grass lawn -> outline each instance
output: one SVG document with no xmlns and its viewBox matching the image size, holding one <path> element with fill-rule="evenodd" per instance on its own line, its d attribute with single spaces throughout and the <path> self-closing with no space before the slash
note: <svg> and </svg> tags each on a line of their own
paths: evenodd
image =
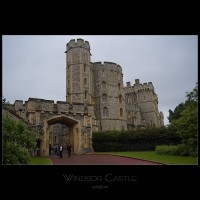
<svg viewBox="0 0 200 200">
<path fill-rule="evenodd" d="M 28 164 L 35 165 L 51 165 L 52 164 L 50 159 L 49 158 L 41 157 L 32 157 L 30 163 Z"/>
<path fill-rule="evenodd" d="M 178 156 L 164 155 L 160 155 L 158 154 L 154 151 L 143 151 L 139 152 L 101 152 L 101 154 L 108 154 L 124 156 L 134 158 L 138 158 L 150 161 L 154 161 L 165 164 L 185 165 L 196 165 L 198 164 L 197 157 L 192 157 Z"/>
</svg>

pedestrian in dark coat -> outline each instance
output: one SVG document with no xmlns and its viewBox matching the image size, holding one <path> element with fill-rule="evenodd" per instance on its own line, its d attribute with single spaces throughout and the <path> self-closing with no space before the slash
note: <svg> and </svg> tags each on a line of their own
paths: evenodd
<svg viewBox="0 0 200 200">
<path fill-rule="evenodd" d="M 62 143 L 59 148 L 60 158 L 62 158 L 62 152 L 63 150 Z"/>
<path fill-rule="evenodd" d="M 51 152 L 52 148 L 51 144 L 49 144 L 49 154 L 51 157 Z"/>
<path fill-rule="evenodd" d="M 69 144 L 67 146 L 68 158 L 70 158 L 71 154 L 72 146 L 73 145 Z"/>
</svg>

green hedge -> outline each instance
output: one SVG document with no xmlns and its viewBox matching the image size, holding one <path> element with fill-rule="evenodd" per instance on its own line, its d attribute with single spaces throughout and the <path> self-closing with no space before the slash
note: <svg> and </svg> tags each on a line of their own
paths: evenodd
<svg viewBox="0 0 200 200">
<path fill-rule="evenodd" d="M 113 131 L 97 132 L 93 132 L 93 136 L 92 138 L 94 151 L 98 152 L 113 151 L 134 151 L 151 150 L 155 150 L 156 145 L 173 144 L 179 144 L 181 140 L 179 136 L 177 135 L 175 130 L 169 129 L 165 127 L 161 127 L 163 128 L 141 129 L 129 131 Z"/>
</svg>

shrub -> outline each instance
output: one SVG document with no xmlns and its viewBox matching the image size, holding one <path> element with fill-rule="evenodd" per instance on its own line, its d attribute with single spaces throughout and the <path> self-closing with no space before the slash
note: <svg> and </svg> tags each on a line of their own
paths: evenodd
<svg viewBox="0 0 200 200">
<path fill-rule="evenodd" d="M 30 155 L 27 149 L 23 147 L 19 146 L 12 142 L 5 142 L 3 145 L 3 164 L 28 164 L 28 163 L 30 160 Z"/>
<path fill-rule="evenodd" d="M 169 155 L 186 156 L 197 156 L 197 153 L 194 148 L 191 148 L 191 147 L 184 144 L 181 144 L 177 145 L 168 145 L 156 146 L 156 153 L 160 154 L 161 155 Z"/>
<path fill-rule="evenodd" d="M 29 130 L 27 126 L 23 122 L 19 121 L 16 121 L 10 118 L 10 117 L 6 115 L 4 116 L 3 117 L 3 164 L 26 164 L 29 162 L 30 158 L 30 152 L 36 148 L 36 141 L 39 137 L 39 135 L 38 134 L 34 132 Z"/>
<path fill-rule="evenodd" d="M 178 150 L 178 146 L 172 145 L 168 146 L 170 145 L 163 145 L 161 146 L 156 146 L 156 153 L 160 154 L 161 155 L 177 155 Z"/>
</svg>

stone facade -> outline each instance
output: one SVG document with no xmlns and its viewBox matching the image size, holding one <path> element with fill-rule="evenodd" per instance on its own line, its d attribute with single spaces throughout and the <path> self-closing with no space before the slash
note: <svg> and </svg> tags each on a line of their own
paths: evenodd
<svg viewBox="0 0 200 200">
<path fill-rule="evenodd" d="M 127 126 L 129 130 L 138 126 L 149 127 L 159 127 L 164 125 L 163 121 L 164 119 L 163 113 L 158 111 L 158 98 L 154 90 L 154 88 L 152 82 L 144 83 L 145 84 L 140 84 L 139 79 L 136 79 L 134 85 L 132 86 L 131 87 L 130 82 L 127 82 L 127 86 L 125 88 L 126 114 L 127 112 Z"/>
<path fill-rule="evenodd" d="M 41 155 L 48 155 L 48 148 L 49 144 L 60 143 L 65 147 L 68 143 L 72 143 L 74 153 L 84 153 L 92 150 L 92 132 L 97 131 L 134 129 L 137 127 L 144 127 L 151 126 L 158 127 L 163 126 L 163 113 L 158 111 L 158 98 L 154 90 L 153 84 L 151 82 L 140 84 L 137 78 L 133 87 L 129 81 L 124 88 L 122 69 L 120 65 L 110 62 L 96 62 L 92 63 L 90 59 L 90 47 L 89 42 L 77 38 L 77 41 L 71 40 L 67 43 L 66 48 L 66 102 L 57 101 L 55 104 L 53 100 L 48 100 L 31 98 L 23 104 L 23 100 L 16 100 L 14 104 L 10 106 L 17 114 L 29 122 L 31 126 L 40 127 L 41 135 Z"/>
</svg>

